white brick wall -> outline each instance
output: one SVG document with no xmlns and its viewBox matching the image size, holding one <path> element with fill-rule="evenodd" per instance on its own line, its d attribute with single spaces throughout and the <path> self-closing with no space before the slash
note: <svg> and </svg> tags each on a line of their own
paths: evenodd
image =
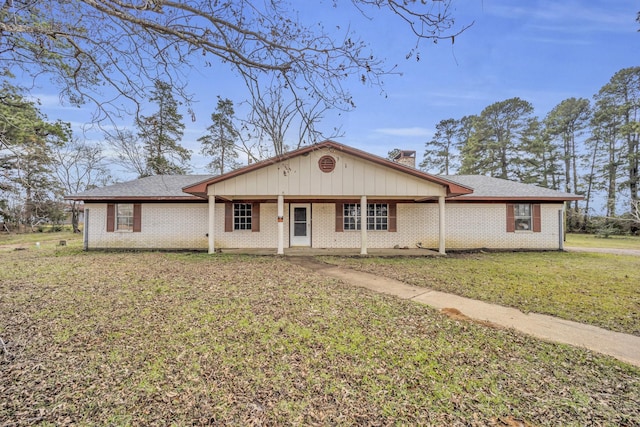
<svg viewBox="0 0 640 427">
<path fill-rule="evenodd" d="M 446 248 L 453 249 L 484 248 L 507 249 L 558 249 L 559 242 L 558 210 L 562 210 L 562 204 L 541 204 L 541 232 L 506 232 L 506 204 L 479 204 L 451 203 L 446 206 Z"/>
<path fill-rule="evenodd" d="M 260 207 L 260 232 L 253 232 L 249 230 L 226 232 L 224 230 L 224 203 L 216 203 L 215 222 L 216 222 L 215 241 L 216 248 L 277 248 L 277 203 L 262 203 Z M 284 237 L 285 247 L 288 247 L 289 233 L 289 225 L 287 212 L 289 208 L 288 204 L 285 204 L 284 209 L 285 214 L 284 223 Z"/>
<path fill-rule="evenodd" d="M 107 203 L 85 203 L 85 209 L 89 210 L 88 232 L 89 236 L 89 249 L 106 248 L 120 248 L 143 249 L 151 248 L 166 249 L 207 249 L 207 237 L 208 205 L 204 203 L 142 203 L 141 210 L 142 219 L 141 224 L 141 232 L 117 231 L 107 233 L 106 228 Z"/>
<path fill-rule="evenodd" d="M 88 203 L 84 206 L 90 213 L 88 228 L 89 236 L 89 248 L 122 248 L 207 249 L 208 207 L 207 203 L 142 203 L 142 229 L 141 233 L 123 232 L 106 232 L 106 203 Z M 562 204 L 541 204 L 542 233 L 526 232 L 506 233 L 506 208 L 505 204 L 448 203 L 446 207 L 446 249 L 492 248 L 497 249 L 558 249 L 558 210 L 562 210 Z M 438 205 L 434 203 L 422 204 L 400 202 L 397 206 L 397 232 L 368 231 L 368 248 L 415 247 L 419 241 L 425 247 L 438 248 Z M 242 231 L 224 232 L 224 204 L 216 203 L 215 244 L 217 248 L 277 248 L 277 203 L 262 203 L 260 215 L 260 232 Z M 360 248 L 361 231 L 335 232 L 335 203 L 314 203 L 311 207 L 311 234 L 312 248 Z M 284 234 L 284 246 L 289 247 L 289 205 L 285 203 Z"/>
</svg>

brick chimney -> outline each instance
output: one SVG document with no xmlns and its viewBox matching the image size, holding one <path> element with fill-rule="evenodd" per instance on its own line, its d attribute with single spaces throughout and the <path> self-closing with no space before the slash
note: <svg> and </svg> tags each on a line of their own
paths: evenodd
<svg viewBox="0 0 640 427">
<path fill-rule="evenodd" d="M 400 150 L 398 154 L 394 158 L 393 160 L 398 163 L 414 168 L 416 167 L 416 151 L 408 150 Z"/>
</svg>

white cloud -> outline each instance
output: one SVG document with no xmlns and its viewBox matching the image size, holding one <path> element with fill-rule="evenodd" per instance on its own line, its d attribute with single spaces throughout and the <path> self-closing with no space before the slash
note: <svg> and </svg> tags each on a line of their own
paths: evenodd
<svg viewBox="0 0 640 427">
<path fill-rule="evenodd" d="M 374 130 L 377 133 L 394 136 L 411 137 L 426 137 L 432 135 L 433 133 L 431 130 L 423 127 L 406 127 L 404 128 L 378 128 Z"/>
</svg>

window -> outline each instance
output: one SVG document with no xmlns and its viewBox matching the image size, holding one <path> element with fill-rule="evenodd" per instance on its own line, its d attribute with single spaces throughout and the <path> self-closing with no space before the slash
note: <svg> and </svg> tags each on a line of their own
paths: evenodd
<svg viewBox="0 0 640 427">
<path fill-rule="evenodd" d="M 260 203 L 229 202 L 225 202 L 224 229 L 225 232 L 242 231 L 248 230 L 254 232 L 260 232 Z"/>
<path fill-rule="evenodd" d="M 133 223 L 134 225 L 133 216 L 133 204 L 122 204 L 118 203 L 120 204 L 116 204 L 116 227 L 115 227 L 117 231 L 133 231 Z"/>
<path fill-rule="evenodd" d="M 344 224 L 344 230 L 361 230 L 360 221 L 360 205 L 352 203 L 347 203 L 343 205 L 344 214 L 343 212 Z"/>
<path fill-rule="evenodd" d="M 506 231 L 509 232 L 524 231 L 541 232 L 542 225 L 541 216 L 541 204 L 519 203 L 515 203 L 513 204 L 507 204 Z"/>
<path fill-rule="evenodd" d="M 141 204 L 137 203 L 120 203 L 116 204 L 107 204 L 107 225 L 106 223 L 107 232 L 122 231 L 141 232 L 142 212 Z"/>
<path fill-rule="evenodd" d="M 367 205 L 367 216 L 366 220 L 367 226 L 367 230 L 388 230 L 388 204 L 384 203 L 371 203 Z M 361 224 L 360 219 L 361 213 L 360 204 L 351 203 L 343 204 L 343 230 L 361 230 Z"/>
<path fill-rule="evenodd" d="M 373 203 L 367 205 L 367 230 L 387 230 L 388 220 L 388 205 L 384 203 Z"/>
<path fill-rule="evenodd" d="M 515 231 L 532 231 L 532 210 L 530 204 L 514 204 L 514 209 Z"/>
<path fill-rule="evenodd" d="M 252 230 L 252 203 L 234 203 L 233 208 L 233 218 L 234 230 Z"/>
</svg>

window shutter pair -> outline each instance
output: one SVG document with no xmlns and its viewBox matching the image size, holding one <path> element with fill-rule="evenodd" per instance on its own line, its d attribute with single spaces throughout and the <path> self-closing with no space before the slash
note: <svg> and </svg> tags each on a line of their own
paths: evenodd
<svg viewBox="0 0 640 427">
<path fill-rule="evenodd" d="M 252 203 L 251 210 L 251 232 L 260 232 L 260 203 Z M 225 232 L 234 232 L 233 215 L 233 202 L 225 202 Z"/>
<path fill-rule="evenodd" d="M 388 215 L 387 232 L 397 232 L 397 203 L 388 203 Z M 344 209 L 343 203 L 335 203 L 335 232 L 344 232 L 344 219 L 343 215 Z M 361 212 L 366 212 L 366 209 Z"/>
<path fill-rule="evenodd" d="M 533 232 L 541 232 L 541 204 L 532 204 L 532 223 Z M 506 222 L 506 232 L 515 232 L 515 204 L 506 204 L 507 211 Z"/>
<path fill-rule="evenodd" d="M 116 204 L 107 204 L 107 232 L 114 232 L 116 227 Z M 141 204 L 133 204 L 133 232 L 141 232 Z"/>
</svg>

